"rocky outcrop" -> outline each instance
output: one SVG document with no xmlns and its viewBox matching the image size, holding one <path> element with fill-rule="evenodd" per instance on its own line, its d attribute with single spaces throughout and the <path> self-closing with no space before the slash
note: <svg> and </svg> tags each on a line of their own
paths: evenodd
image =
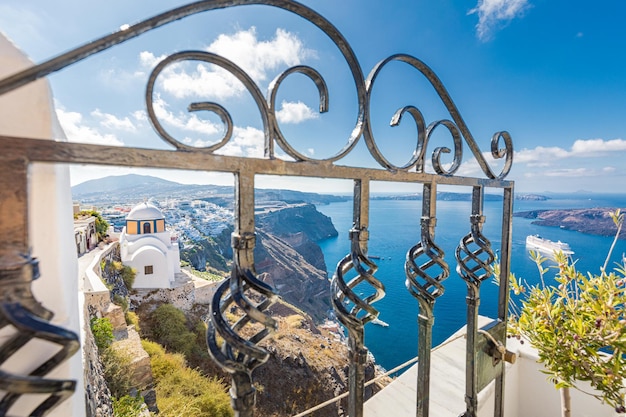
<svg viewBox="0 0 626 417">
<path fill-rule="evenodd" d="M 324 321 L 331 306 L 327 269 L 323 253 L 317 242 L 338 234 L 330 218 L 317 211 L 314 205 L 302 203 L 286 205 L 283 203 L 264 210 L 256 215 L 257 240 L 254 253 L 256 271 L 261 279 L 273 286 L 281 297 L 308 313 L 318 322 Z M 223 271 L 231 269 L 224 259 L 232 259 L 231 237 L 232 229 L 226 229 L 219 235 L 204 242 L 198 242 L 193 249 L 182 249 L 181 254 L 182 258 L 188 260 L 198 271 L 207 268 Z"/>
<path fill-rule="evenodd" d="M 271 355 L 267 363 L 257 369 L 252 377 L 263 390 L 257 393 L 257 407 L 260 414 L 266 417 L 290 416 L 302 412 L 348 391 L 348 348 L 343 342 L 333 338 L 329 333 L 315 334 L 308 330 L 306 325 L 293 327 L 288 318 L 280 321 L 278 335 L 267 342 L 266 346 Z M 328 417 L 347 416 L 347 400 L 344 399 L 306 415 L 316 417 Z M 372 379 L 378 371 L 370 357 L 365 367 L 366 380 Z M 374 384 L 368 387 L 365 394 L 366 400 L 381 389 L 381 385 Z"/>
<path fill-rule="evenodd" d="M 279 302 L 270 307 L 269 313 L 278 321 L 278 329 L 272 336 L 261 344 L 270 354 L 268 361 L 253 372 L 253 381 L 257 389 L 256 398 L 255 417 L 282 417 L 298 414 L 348 391 L 349 355 L 342 327 L 335 323 L 316 326 L 312 319 L 294 307 L 284 302 Z M 316 417 L 330 417 L 347 416 L 347 399 L 345 398 L 306 415 Z M 192 364 L 208 375 L 218 376 L 230 385 L 231 378 L 209 359 L 205 358 L 202 362 Z M 382 369 L 376 366 L 373 357 L 369 354 L 365 367 L 366 381 L 379 376 Z M 367 400 L 391 381 L 387 376 L 366 387 L 365 396 Z M 187 318 L 192 323 L 199 317 L 205 317 L 207 313 L 207 306 L 197 306 L 197 310 Z M 241 329 L 242 333 L 249 332 L 245 337 L 251 337 L 254 329 Z"/>
<path fill-rule="evenodd" d="M 127 337 L 116 341 L 110 346 L 122 355 L 129 358 L 127 373 L 129 373 L 133 386 L 138 388 L 138 392 L 143 398 L 149 410 L 154 412 L 158 412 L 158 408 L 156 404 L 156 394 L 154 390 L 154 382 L 150 360 L 149 356 L 142 346 L 139 335 L 133 326 L 128 326 L 127 333 Z"/>
<path fill-rule="evenodd" d="M 228 271 L 228 262 L 224 253 L 224 248 L 213 237 L 207 237 L 203 240 L 194 242 L 193 245 L 183 248 L 180 253 L 181 259 L 189 262 L 197 271 L 205 271 L 209 265 L 213 270 L 222 271 Z M 227 251 L 227 255 L 232 252 Z"/>
<path fill-rule="evenodd" d="M 110 348 L 115 350 L 124 358 L 129 358 L 126 371 L 129 375 L 133 386 L 140 388 L 138 394 L 142 396 L 147 407 L 142 415 L 147 415 L 151 412 L 158 412 L 149 357 L 143 348 L 138 334 L 134 327 L 127 325 L 123 308 L 109 300 L 116 298 L 126 303 L 129 292 L 120 274 L 119 269 L 114 267 L 114 263 L 120 263 L 119 244 L 111 250 L 103 252 L 100 256 L 95 259 L 97 265 L 101 268 L 99 272 L 103 280 L 107 283 L 110 293 L 105 297 L 85 297 L 84 311 L 86 323 L 90 323 L 92 318 L 106 318 L 111 323 L 114 341 Z M 86 402 L 87 416 L 92 417 L 106 417 L 113 416 L 111 393 L 106 381 L 104 367 L 90 326 L 86 324 L 84 333 L 85 337 L 83 352 L 85 359 Z M 137 393 L 128 393 L 135 396 Z"/>
<path fill-rule="evenodd" d="M 337 236 L 338 234 L 330 218 L 317 211 L 314 205 L 310 204 L 300 204 L 289 206 L 285 208 L 273 210 L 269 210 L 256 216 L 257 226 L 258 227 L 278 236 L 287 236 L 299 232 L 303 233 L 309 240 L 316 242 L 331 237 Z"/>
<path fill-rule="evenodd" d="M 255 251 L 255 258 L 256 270 L 259 275 L 260 279 L 272 286 L 283 299 L 310 314 L 318 323 L 328 317 L 328 312 L 331 308 L 329 284 L 325 270 L 318 269 L 305 260 L 298 252 L 284 241 L 263 231 L 259 231 L 257 237 L 258 242 Z"/>
<path fill-rule="evenodd" d="M 272 210 L 257 215 L 257 244 L 255 248 L 255 262 L 257 273 L 261 274 L 261 279 L 273 286 L 284 299 L 309 314 L 318 322 L 323 321 L 331 308 L 329 285 L 323 253 L 317 242 L 338 234 L 330 218 L 317 211 L 312 204 L 300 204 Z"/>
<path fill-rule="evenodd" d="M 571 230 L 583 233 L 604 236 L 614 236 L 617 230 L 610 213 L 615 212 L 616 208 L 589 208 L 587 209 L 542 210 L 527 211 L 514 213 L 514 216 L 530 219 L 536 219 L 531 223 L 543 226 L 559 227 L 567 230 Z M 626 239 L 626 229 L 622 229 L 619 238 Z M 625 208 L 620 210 L 624 212 Z"/>
</svg>

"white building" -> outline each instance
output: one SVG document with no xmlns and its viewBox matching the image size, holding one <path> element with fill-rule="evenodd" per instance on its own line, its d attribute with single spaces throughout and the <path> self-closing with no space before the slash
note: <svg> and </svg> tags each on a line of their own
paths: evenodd
<svg viewBox="0 0 626 417">
<path fill-rule="evenodd" d="M 170 288 L 175 279 L 175 274 L 180 273 L 180 257 L 177 238 L 173 237 L 170 232 L 165 230 L 165 219 L 163 213 L 155 206 L 150 203 L 144 202 L 134 207 L 127 216 L 125 226 L 120 237 L 121 256 L 122 262 L 136 270 L 136 275 L 133 288 Z"/>
<path fill-rule="evenodd" d="M 81 255 L 95 248 L 98 244 L 98 238 L 95 225 L 96 218 L 92 216 L 84 216 L 74 220 L 74 231 L 76 247 L 78 255 Z"/>
</svg>

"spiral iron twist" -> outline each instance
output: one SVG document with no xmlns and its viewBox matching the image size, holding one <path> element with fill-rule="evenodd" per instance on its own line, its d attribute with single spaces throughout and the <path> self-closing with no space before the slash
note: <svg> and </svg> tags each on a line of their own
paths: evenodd
<svg viewBox="0 0 626 417">
<path fill-rule="evenodd" d="M 449 277 L 449 266 L 444 260 L 444 252 L 434 242 L 430 230 L 434 227 L 435 219 L 426 217 L 421 218 L 421 240 L 407 252 L 405 266 L 405 272 L 407 277 L 405 284 L 407 289 L 420 303 L 421 308 L 432 305 L 437 298 L 444 294 L 444 288 L 441 282 Z M 425 271 L 437 266 L 440 268 L 440 273 L 433 277 Z M 416 259 L 424 256 L 428 258 L 423 264 L 417 265 Z"/>
<path fill-rule="evenodd" d="M 471 230 L 469 234 L 462 238 L 456 250 L 457 267 L 457 271 L 469 286 L 477 288 L 486 279 L 492 275 L 492 265 L 495 259 L 494 253 L 491 247 L 491 243 L 482 233 L 482 224 L 484 223 L 485 217 L 481 215 L 471 215 Z M 475 245 L 475 249 L 470 248 Z"/>
<path fill-rule="evenodd" d="M 75 333 L 49 323 L 53 313 L 45 308 L 34 298 L 31 287 L 31 282 L 39 277 L 38 261 L 28 255 L 0 254 L 0 264 L 6 267 L 0 273 L 0 285 L 2 289 L 2 298 L 0 302 L 0 330 L 12 325 L 16 331 L 4 341 L 0 347 L 0 366 L 10 360 L 13 355 L 34 338 L 62 346 L 56 353 L 37 366 L 26 375 L 18 375 L 0 369 L 0 389 L 6 393 L 0 401 L 0 415 L 5 415 L 22 395 L 29 394 L 47 395 L 28 415 L 33 416 L 45 416 L 64 400 L 73 394 L 77 381 L 49 379 L 43 377 L 74 354 L 80 346 L 78 337 Z"/>
<path fill-rule="evenodd" d="M 351 246 L 351 253 L 345 257 L 338 263 L 335 274 L 331 282 L 331 290 L 333 305 L 339 319 L 349 330 L 361 328 L 367 323 L 377 318 L 379 312 L 371 305 L 385 296 L 384 285 L 373 276 L 379 267 L 363 253 L 358 236 L 363 232 L 353 228 L 350 232 Z M 372 294 L 364 298 L 360 298 L 353 290 L 358 284 L 366 282 L 375 290 Z M 352 268 L 357 272 L 357 276 L 346 282 L 345 277 Z M 346 303 L 351 306 L 348 310 Z"/>
<path fill-rule="evenodd" d="M 273 303 L 277 296 L 272 288 L 257 278 L 252 266 L 241 252 L 251 251 L 254 246 L 255 234 L 240 236 L 233 236 L 233 245 L 235 249 L 235 260 L 230 279 L 223 282 L 215 292 L 211 303 L 207 334 L 207 343 L 211 357 L 220 367 L 233 376 L 233 389 L 237 392 L 230 391 L 234 410 L 249 410 L 255 405 L 255 390 L 251 383 L 251 374 L 253 370 L 267 361 L 270 353 L 257 345 L 277 329 L 277 322 L 265 312 Z M 243 336 L 243 330 L 247 324 L 252 331 L 253 336 L 247 337 Z M 239 310 L 243 313 L 236 321 L 228 319 Z M 218 341 L 218 334 L 224 341 Z M 255 303 L 252 299 L 261 300 Z"/>
</svg>

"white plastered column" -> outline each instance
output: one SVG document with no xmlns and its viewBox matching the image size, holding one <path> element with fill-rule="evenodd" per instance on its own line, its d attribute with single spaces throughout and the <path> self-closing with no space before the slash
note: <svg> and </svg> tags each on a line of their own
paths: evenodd
<svg viewBox="0 0 626 417">
<path fill-rule="evenodd" d="M 41 277 L 32 284 L 34 296 L 46 308 L 54 312 L 52 323 L 72 331 L 80 335 L 81 315 L 79 308 L 77 257 L 74 241 L 72 203 L 68 166 L 45 164 L 31 165 L 29 184 L 29 232 L 33 256 L 39 259 Z M 66 141 L 65 135 L 57 119 L 51 92 L 47 80 L 40 80 L 0 96 L 0 135 Z M 81 352 L 76 352 L 73 356 L 50 373 L 48 378 L 72 379 L 77 381 L 76 391 L 72 397 L 54 409 L 50 417 L 85 416 L 83 372 Z M 48 343 L 31 343 L 3 365 L 3 369 L 16 372 L 28 372 L 32 363 L 50 356 L 50 352 L 56 351 L 57 347 Z M 0 32 L 0 79 L 33 65 L 30 60 Z M 28 398 L 23 398 L 11 410 L 11 415 L 23 415 L 23 410 L 28 409 Z"/>
</svg>

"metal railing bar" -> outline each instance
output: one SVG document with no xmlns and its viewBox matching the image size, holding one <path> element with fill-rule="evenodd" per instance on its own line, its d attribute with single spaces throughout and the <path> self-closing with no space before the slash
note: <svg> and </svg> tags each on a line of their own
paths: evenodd
<svg viewBox="0 0 626 417">
<path fill-rule="evenodd" d="M 277 175 L 340 179 L 360 179 L 372 181 L 382 181 L 416 183 L 435 183 L 445 185 L 480 186 L 495 188 L 511 188 L 514 181 L 454 176 L 444 176 L 426 173 L 399 171 L 395 172 L 377 168 L 355 167 L 334 164 L 326 161 L 312 162 L 298 162 L 273 159 L 246 158 L 212 154 L 199 149 L 192 152 L 183 150 L 166 150 L 99 145 L 69 142 L 61 142 L 37 139 L 0 136 L 5 151 L 0 156 L 0 160 L 24 158 L 32 162 L 47 162 L 172 169 L 193 170 L 236 173 L 236 172 L 251 171 L 258 175 Z"/>
<path fill-rule="evenodd" d="M 499 280 L 500 284 L 499 291 L 498 319 L 505 324 L 508 319 L 509 283 L 508 274 L 510 270 L 511 258 L 513 210 L 513 188 L 504 190 L 503 197 L 502 231 L 500 260 L 500 275 Z M 504 361 L 500 361 L 501 370 L 495 380 L 494 417 L 504 417 L 505 369 Z M 505 328 L 504 340 L 499 341 L 506 345 L 506 326 Z"/>
<path fill-rule="evenodd" d="M 390 375 L 395 373 L 408 366 L 418 362 L 420 356 L 417 356 L 372 379 L 366 382 L 364 386 L 367 387 Z M 307 410 L 298 414 L 291 416 L 292 417 L 303 417 L 315 411 L 319 410 L 340 400 L 348 396 L 350 392 L 346 392 L 339 395 Z M 465 334 L 460 334 L 449 339 L 433 348 L 432 353 L 459 339 L 465 337 Z"/>
<path fill-rule="evenodd" d="M 291 0 L 202 0 L 175 8 L 159 14 L 77 47 L 67 52 L 58 55 L 43 62 L 0 80 L 0 95 L 67 67 L 100 52 L 139 36 L 142 34 L 170 23 L 198 13 L 243 5 L 265 5 L 277 7 L 294 13 L 315 24 L 332 38 L 337 39 L 347 59 L 353 59 L 354 55 L 347 41 L 332 24 L 323 17 L 308 7 Z M 355 74 L 356 78 L 363 80 L 363 74 Z"/>
</svg>

